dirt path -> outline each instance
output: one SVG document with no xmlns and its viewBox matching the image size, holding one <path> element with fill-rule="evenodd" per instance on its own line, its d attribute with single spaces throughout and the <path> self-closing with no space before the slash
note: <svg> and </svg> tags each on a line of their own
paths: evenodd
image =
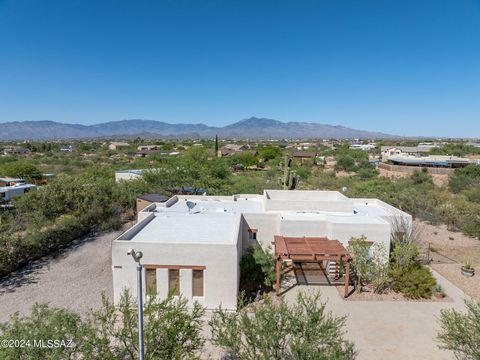
<svg viewBox="0 0 480 360">
<path fill-rule="evenodd" d="M 431 255 L 434 261 L 430 266 L 466 293 L 475 299 L 480 300 L 480 240 L 470 237 L 459 232 L 453 232 L 448 230 L 445 225 L 434 226 L 415 219 L 414 225 L 419 234 L 420 244 L 425 244 L 429 243 L 431 248 Z M 471 258 L 476 269 L 476 275 L 472 277 L 466 277 L 460 274 L 460 270 L 461 266 L 467 258 Z"/>
<path fill-rule="evenodd" d="M 122 231 L 116 231 L 80 239 L 66 249 L 54 255 L 48 256 L 36 261 L 14 273 L 0 279 L 0 322 L 6 321 L 13 313 L 18 312 L 28 314 L 35 303 L 48 303 L 52 306 L 70 309 L 84 314 L 91 308 L 98 308 L 101 304 L 101 293 L 105 292 L 108 297 L 112 299 L 111 243 Z"/>
</svg>

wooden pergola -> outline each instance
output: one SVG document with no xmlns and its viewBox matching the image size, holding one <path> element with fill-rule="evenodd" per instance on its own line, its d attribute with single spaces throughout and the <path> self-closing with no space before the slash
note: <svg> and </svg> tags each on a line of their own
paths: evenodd
<svg viewBox="0 0 480 360">
<path fill-rule="evenodd" d="M 276 291 L 277 297 L 280 293 L 280 280 L 282 272 L 282 263 L 289 260 L 295 263 L 320 263 L 326 260 L 333 261 L 343 262 L 345 267 L 344 282 L 345 286 L 344 297 L 347 297 L 349 292 L 348 289 L 349 284 L 350 266 L 351 257 L 343 245 L 337 240 L 331 240 L 325 237 L 285 237 L 276 235 L 273 242 L 275 251 L 276 269 Z"/>
</svg>

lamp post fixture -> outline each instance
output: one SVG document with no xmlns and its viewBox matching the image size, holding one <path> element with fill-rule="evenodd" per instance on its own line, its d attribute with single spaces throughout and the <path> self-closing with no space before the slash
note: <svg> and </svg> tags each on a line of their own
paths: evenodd
<svg viewBox="0 0 480 360">
<path fill-rule="evenodd" d="M 140 251 L 135 251 L 134 249 L 130 249 L 127 253 L 127 255 L 131 255 L 137 264 L 137 293 L 138 315 L 138 331 L 139 335 L 138 338 L 138 342 L 139 360 L 144 360 L 144 348 L 143 325 L 143 305 L 142 282 L 142 271 L 143 267 L 140 261 L 144 254 Z"/>
</svg>

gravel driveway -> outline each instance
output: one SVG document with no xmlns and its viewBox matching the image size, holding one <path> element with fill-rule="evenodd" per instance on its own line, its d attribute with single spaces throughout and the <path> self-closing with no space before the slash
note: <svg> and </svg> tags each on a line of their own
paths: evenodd
<svg viewBox="0 0 480 360">
<path fill-rule="evenodd" d="M 69 247 L 53 255 L 47 256 L 31 264 L 8 276 L 0 278 L 0 322 L 6 321 L 13 313 L 18 312 L 28 314 L 35 303 L 48 303 L 52 306 L 70 309 L 84 314 L 91 308 L 97 308 L 101 306 L 101 293 L 105 292 L 108 297 L 112 299 L 111 243 L 122 231 L 115 231 L 81 239 L 76 241 Z"/>
</svg>

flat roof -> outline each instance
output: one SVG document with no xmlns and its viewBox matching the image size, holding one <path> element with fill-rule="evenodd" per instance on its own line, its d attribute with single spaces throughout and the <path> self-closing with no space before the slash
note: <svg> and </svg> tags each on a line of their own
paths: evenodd
<svg viewBox="0 0 480 360">
<path fill-rule="evenodd" d="M 244 213 L 258 213 L 263 212 L 263 202 L 261 198 L 250 198 L 246 199 L 230 197 L 227 199 L 223 199 L 216 197 L 211 198 L 206 195 L 204 200 L 200 197 L 193 197 L 183 196 L 170 206 L 161 207 L 157 207 L 157 212 L 178 213 L 214 213 L 218 214 L 225 213 L 233 213 L 237 214 Z M 187 205 L 187 202 L 196 204 L 190 211 Z"/>
<path fill-rule="evenodd" d="M 129 173 L 138 175 L 142 175 L 145 170 L 143 169 L 132 169 L 130 170 L 119 170 L 114 172 L 117 173 Z"/>
<path fill-rule="evenodd" d="M 131 237 L 126 236 L 122 239 L 121 235 L 119 240 L 128 240 L 132 242 L 146 242 L 184 244 L 200 244 L 235 245 L 237 239 L 239 219 L 241 215 L 230 213 L 220 214 L 198 213 L 188 213 L 178 214 L 158 213 L 151 218 L 137 224 L 141 229 L 136 230 Z"/>
<path fill-rule="evenodd" d="M 6 192 L 10 190 L 17 189 L 21 189 L 34 188 L 38 186 L 31 184 L 19 184 L 17 185 L 0 187 L 0 192 Z"/>
<path fill-rule="evenodd" d="M 263 195 L 240 194 L 231 196 L 176 195 L 165 202 L 155 202 L 155 207 L 148 207 L 140 212 L 145 218 L 120 236 L 117 240 L 124 240 L 138 242 L 172 243 L 183 244 L 224 244 L 229 245 L 237 243 L 241 214 L 269 214 L 277 217 L 278 221 L 323 221 L 332 223 L 355 224 L 386 224 L 386 217 L 401 215 L 405 213 L 377 199 L 351 199 L 336 191 L 287 191 L 265 190 Z M 285 209 L 275 210 L 269 210 L 265 208 L 265 203 L 272 200 L 268 197 L 273 197 L 275 201 L 285 202 Z M 335 202 L 351 204 L 351 211 L 348 206 L 336 211 L 323 206 L 322 199 L 328 202 Z M 314 209 L 298 209 L 298 198 L 304 202 L 312 202 Z M 292 201 L 292 207 L 287 206 Z"/>
</svg>

